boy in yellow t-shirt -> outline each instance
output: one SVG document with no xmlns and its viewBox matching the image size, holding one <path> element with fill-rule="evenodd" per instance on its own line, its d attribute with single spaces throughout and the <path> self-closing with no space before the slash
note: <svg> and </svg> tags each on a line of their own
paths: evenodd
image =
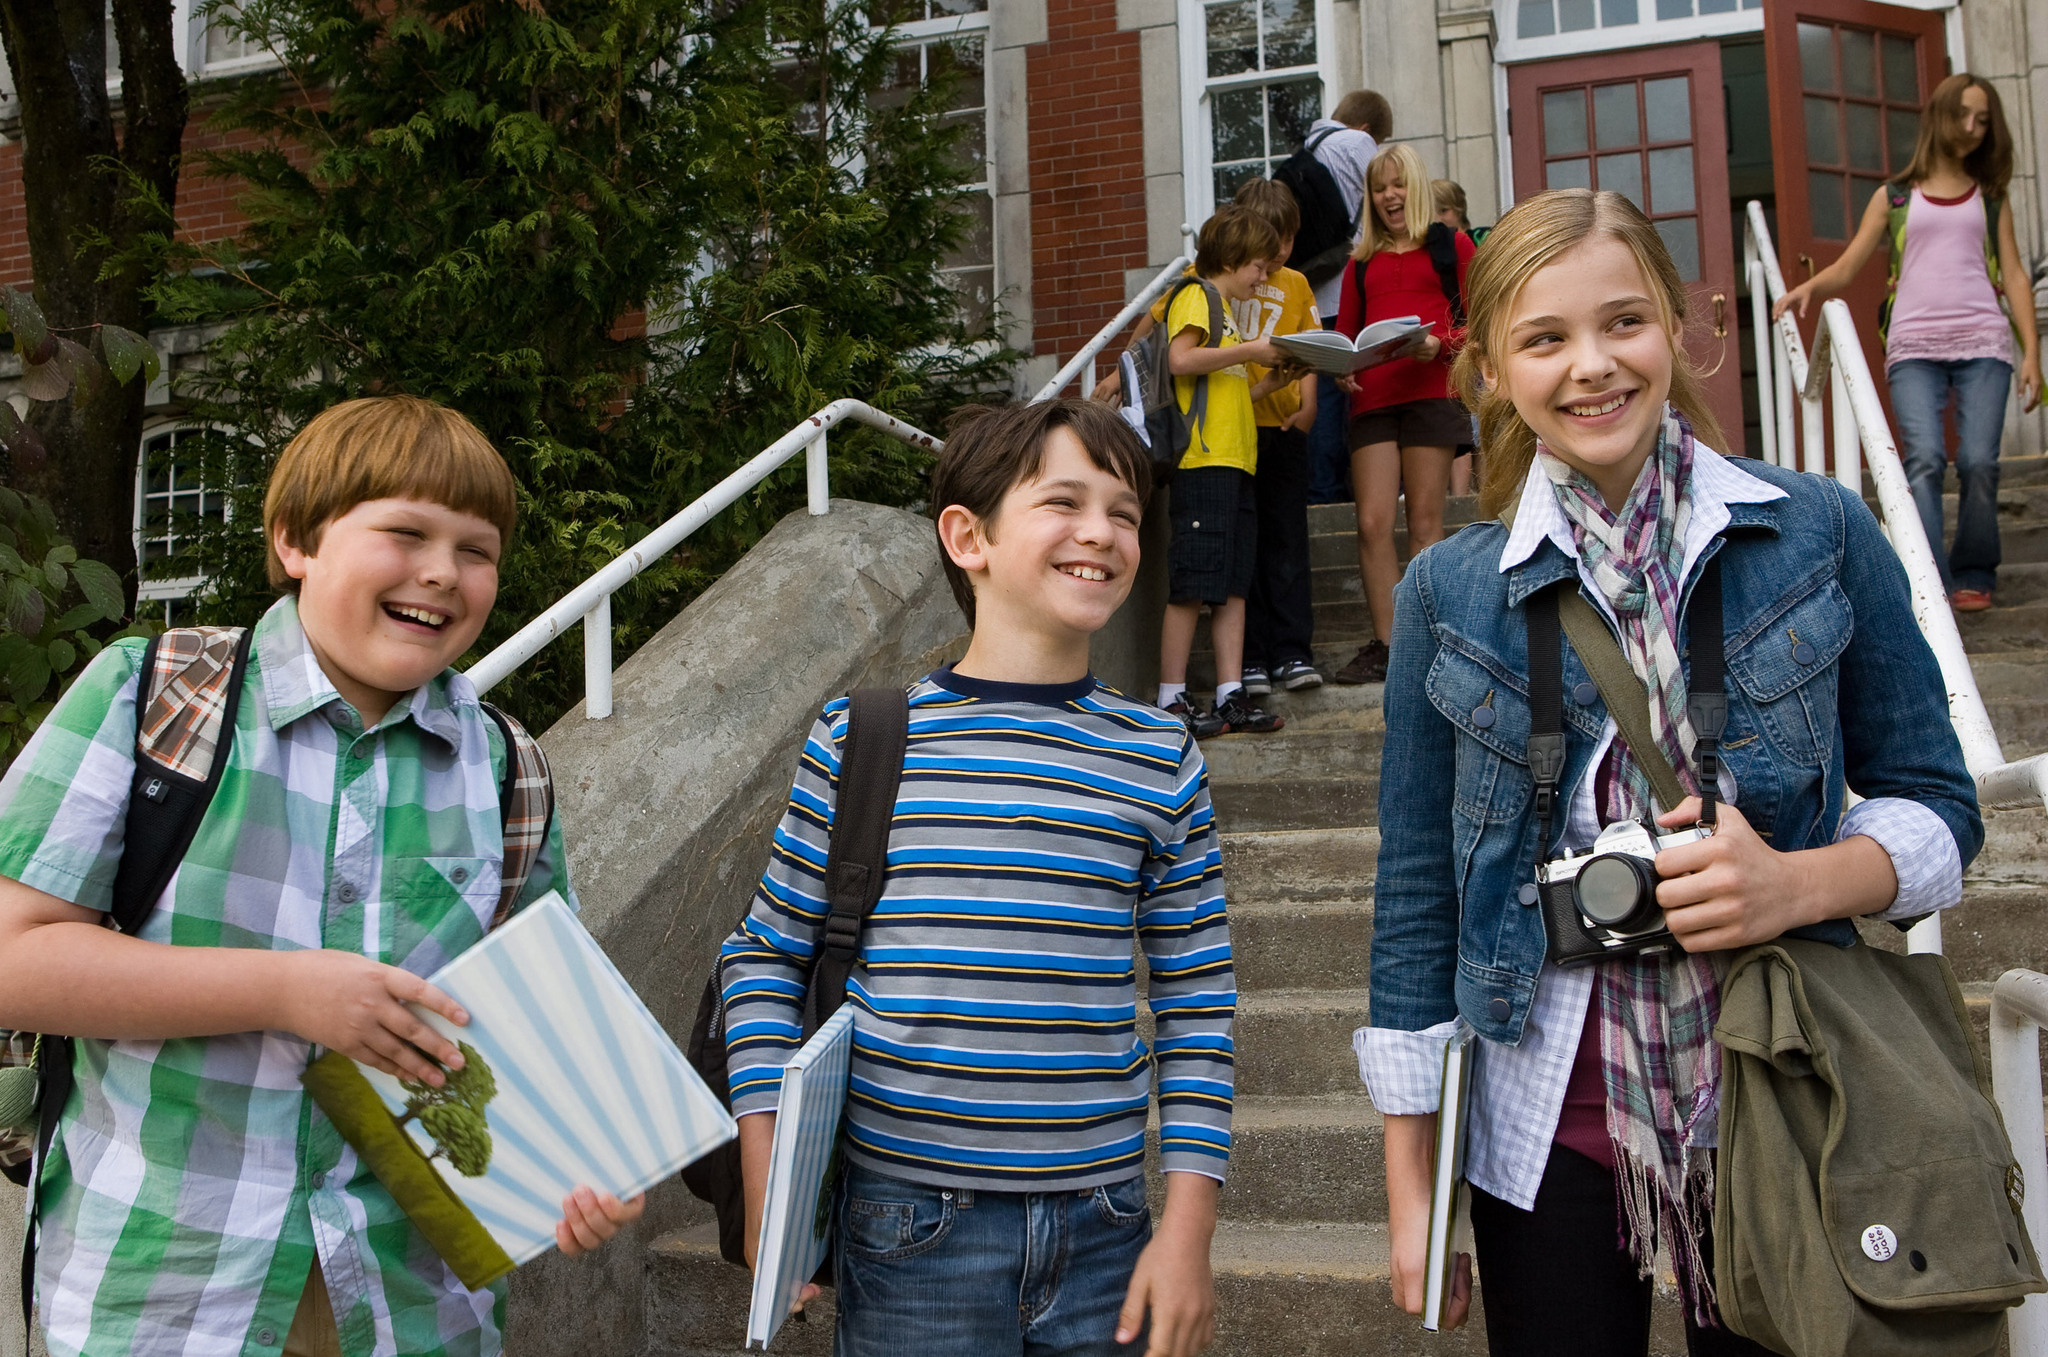
<svg viewBox="0 0 2048 1357">
<path fill-rule="evenodd" d="M 1159 706 L 1183 719 L 1199 738 L 1231 731 L 1277 731 L 1284 722 L 1252 704 L 1241 680 L 1247 591 L 1252 581 L 1258 529 L 1253 477 L 1259 454 L 1253 403 L 1299 378 L 1301 369 L 1288 365 L 1269 338 L 1243 339 L 1230 312 L 1252 300 L 1280 246 L 1278 233 L 1259 213 L 1231 204 L 1205 223 L 1198 239 L 1194 273 L 1224 301 L 1224 333 L 1217 345 L 1208 345 L 1209 305 L 1203 287 L 1180 286 L 1168 309 L 1169 360 L 1181 409 L 1190 412 L 1199 379 L 1206 378 L 1206 404 L 1170 486 L 1169 600 L 1162 627 Z M 1217 677 L 1216 709 L 1204 712 L 1186 693 L 1186 671 L 1196 625 L 1204 604 L 1209 604 Z M 1272 369 L 1254 382 L 1247 365 Z"/>
</svg>

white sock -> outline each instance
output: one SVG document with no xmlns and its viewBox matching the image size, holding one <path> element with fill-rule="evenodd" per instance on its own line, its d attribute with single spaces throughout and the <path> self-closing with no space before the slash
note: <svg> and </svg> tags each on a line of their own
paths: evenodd
<svg viewBox="0 0 2048 1357">
<path fill-rule="evenodd" d="M 1186 683 L 1165 683 L 1161 682 L 1158 687 L 1157 706 L 1163 709 L 1169 707 L 1186 692 Z"/>
<path fill-rule="evenodd" d="M 1215 702 L 1218 707 L 1222 706 L 1231 696 L 1243 687 L 1241 681 L 1218 681 L 1215 693 Z"/>
</svg>

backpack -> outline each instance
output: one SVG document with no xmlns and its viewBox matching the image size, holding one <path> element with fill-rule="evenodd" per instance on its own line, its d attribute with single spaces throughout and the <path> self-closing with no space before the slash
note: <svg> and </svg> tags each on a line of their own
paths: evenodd
<svg viewBox="0 0 2048 1357">
<path fill-rule="evenodd" d="M 250 659 L 254 629 L 202 627 L 167 630 L 147 643 L 138 676 L 135 765 L 109 919 L 122 932 L 132 935 L 146 922 L 182 861 L 224 775 Z M 545 753 L 521 724 L 489 703 L 480 704 L 504 736 L 506 759 L 499 790 L 505 852 L 500 900 L 489 926 L 494 930 L 508 918 L 545 841 L 555 804 Z M 25 1187 L 48 1151 L 72 1086 L 72 1043 L 68 1037 L 5 1033 L 10 1065 L 32 1063 L 40 1078 L 39 1108 L 33 1137 L 11 1135 L 0 1126 L 0 1174 Z M 22 1314 L 27 1324 L 32 1302 L 36 1228 L 36 1193 L 30 1192 L 22 1264 Z"/>
<path fill-rule="evenodd" d="M 1180 410 L 1170 360 L 1171 336 L 1162 322 L 1145 337 L 1129 346 L 1119 360 L 1120 404 L 1150 450 L 1154 486 L 1168 483 L 1190 445 L 1194 432 L 1206 413 L 1209 374 L 1197 375 L 1188 411 Z M 1207 299 L 1208 321 L 1203 347 L 1219 347 L 1228 318 L 1220 294 L 1206 281 L 1190 277 L 1177 280 L 1167 293 L 1162 314 L 1170 318 L 1174 301 L 1185 288 L 1199 286 Z"/>
<path fill-rule="evenodd" d="M 1432 222 L 1426 231 L 1423 246 L 1438 277 L 1440 287 L 1448 303 L 1453 329 L 1465 325 L 1465 311 L 1457 270 L 1456 232 L 1442 222 Z M 1366 315 L 1365 267 L 1362 263 L 1352 270 L 1353 285 L 1357 298 L 1361 327 Z"/>
<path fill-rule="evenodd" d="M 1888 343 L 1889 328 L 1903 259 L 1911 189 L 1894 181 L 1886 181 L 1884 187 L 1887 200 L 1887 239 L 1890 257 L 1886 294 L 1878 309 L 1878 330 L 1881 348 Z M 1988 279 L 2001 309 L 2006 311 L 2015 342 L 2023 349 L 2025 343 L 2004 295 L 1997 239 L 1997 225 L 2005 202 L 2002 196 L 1980 191 L 1986 226 L 1983 250 Z"/>
<path fill-rule="evenodd" d="M 1271 178 L 1291 190 L 1300 213 L 1300 225 L 1287 265 L 1304 274 L 1312 286 L 1319 286 L 1341 271 L 1356 240 L 1367 203 L 1362 191 L 1358 213 L 1348 212 L 1343 195 L 1331 171 L 1312 152 L 1339 128 L 1323 130 L 1273 170 Z"/>
<path fill-rule="evenodd" d="M 888 842 L 907 740 L 908 704 L 904 689 L 864 688 L 851 693 L 826 871 L 830 912 L 806 988 L 801 1031 L 806 1040 L 841 1006 L 865 921 L 874 908 L 883 887 Z M 745 1212 L 740 1150 L 735 1138 L 685 1167 L 680 1176 L 691 1193 L 715 1207 L 721 1256 L 733 1264 L 745 1267 Z M 722 993 L 722 954 L 706 981 L 685 1052 L 688 1061 L 727 1110 L 731 1103 Z M 814 1281 L 830 1284 L 830 1255 Z M 743 924 L 751 909 L 751 899 L 734 927 Z"/>
</svg>

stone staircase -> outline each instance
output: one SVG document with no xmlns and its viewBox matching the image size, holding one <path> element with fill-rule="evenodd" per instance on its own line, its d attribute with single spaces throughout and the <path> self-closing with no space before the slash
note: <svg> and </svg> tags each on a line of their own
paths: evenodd
<svg viewBox="0 0 2048 1357">
<path fill-rule="evenodd" d="M 1486 1350 L 1479 1319 L 1458 1334 L 1431 1335 L 1392 1305 L 1389 1289 L 1381 1122 L 1359 1081 L 1350 1034 L 1366 1023 L 1382 716 L 1380 687 L 1275 693 L 1269 704 L 1288 718 L 1279 734 L 1226 736 L 1205 744 L 1224 848 L 1240 997 L 1234 1154 L 1215 1243 L 1219 1357 L 1350 1357 L 1354 1354 L 1469 1354 Z M 2048 459 L 2009 460 L 2000 497 L 2006 561 L 1996 610 L 1964 619 L 1964 634 L 2008 759 L 2048 745 Z M 1946 945 L 1982 1019 L 1989 983 L 2011 965 L 2048 965 L 2048 819 L 2036 810 L 1993 814 L 1988 848 L 1971 872 L 1967 902 L 1946 916 Z M 740 1349 L 748 1300 L 745 1274 L 718 1261 L 709 1226 L 665 1236 L 650 1250 L 646 1357 L 724 1357 Z M 1352 508 L 1340 504 L 1311 510 L 1317 661 L 1327 674 L 1348 659 L 1370 629 L 1357 577 Z M 794 1354 L 830 1353 L 830 1293 L 810 1323 L 785 1327 L 774 1350 Z M 1659 1303 L 1654 1353 L 1684 1352 L 1676 1308 L 1667 1296 Z M 1883 925 L 1869 932 L 1878 945 L 1901 947 L 1897 931 Z M 1451 524 L 1470 522 L 1474 502 L 1452 503 Z M 1198 654 L 1194 677 L 1202 683 L 1207 658 Z"/>
</svg>

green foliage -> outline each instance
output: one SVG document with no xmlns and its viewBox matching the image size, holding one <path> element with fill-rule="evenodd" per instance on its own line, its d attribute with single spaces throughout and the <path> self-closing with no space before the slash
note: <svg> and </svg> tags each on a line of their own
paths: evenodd
<svg viewBox="0 0 2048 1357">
<path fill-rule="evenodd" d="M 493 1148 L 492 1138 L 482 1113 L 460 1104 L 440 1104 L 423 1109 L 420 1114 L 421 1125 L 436 1142 L 436 1157 L 443 1157 L 460 1173 L 468 1177 L 480 1177 L 487 1171 Z"/>
<path fill-rule="evenodd" d="M 947 409 L 1002 382 L 1010 354 L 964 326 L 938 268 L 962 234 L 959 186 L 971 172 L 945 80 L 902 89 L 887 33 L 870 32 L 862 7 L 809 0 L 398 0 L 247 0 L 212 17 L 268 39 L 283 71 L 226 89 L 215 124 L 239 149 L 212 154 L 209 170 L 243 179 L 250 225 L 240 241 L 180 247 L 154 299 L 166 318 L 223 325 L 204 378 L 188 390 L 198 416 L 241 437 L 212 439 L 203 460 L 210 483 L 235 486 L 229 523 L 201 537 L 196 552 L 213 585 L 202 618 L 245 622 L 269 602 L 259 527 L 266 473 L 286 441 L 318 411 L 353 395 L 407 390 L 461 408 L 505 454 L 520 485 L 521 526 L 507 551 L 485 651 L 824 403 L 851 395 L 932 428 Z M 630 653 L 804 497 L 800 458 L 614 597 L 615 653 Z M 923 500 L 925 456 L 867 431 L 834 434 L 834 493 L 905 505 Z M 575 642 L 548 649 L 495 695 L 542 729 L 581 691 Z"/>
<path fill-rule="evenodd" d="M 143 337 L 116 325 L 100 324 L 72 331 L 85 336 L 85 343 L 50 326 L 33 294 L 0 284 L 0 331 L 4 331 L 22 365 L 21 390 L 30 401 L 56 401 L 70 396 L 81 409 L 101 384 L 124 385 L 140 373 L 148 383 L 158 376 L 161 359 Z M 0 446 L 15 466 L 24 469 L 40 466 L 48 456 L 39 434 L 8 404 L 0 402 Z M 96 339 L 99 352 L 90 346 Z"/>
<path fill-rule="evenodd" d="M 436 1144 L 436 1157 L 445 1157 L 458 1172 L 470 1177 L 480 1176 L 487 1170 L 493 1147 L 484 1108 L 497 1095 L 496 1079 L 488 1063 L 471 1044 L 457 1041 L 464 1063 L 460 1069 L 444 1069 L 445 1081 L 438 1087 L 421 1081 L 399 1080 L 407 1095 L 406 1114 L 399 1124 L 416 1119 Z"/>
</svg>

